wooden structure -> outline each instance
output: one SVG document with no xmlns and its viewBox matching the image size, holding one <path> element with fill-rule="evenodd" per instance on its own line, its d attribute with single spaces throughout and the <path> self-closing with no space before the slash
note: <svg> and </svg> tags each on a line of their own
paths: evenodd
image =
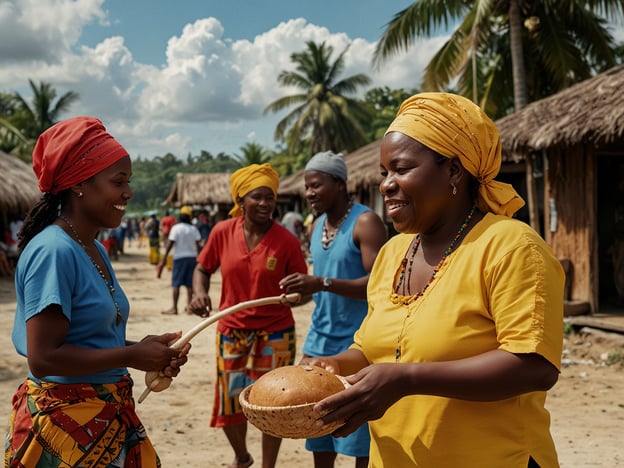
<svg viewBox="0 0 624 468">
<path fill-rule="evenodd" d="M 543 174 L 543 235 L 556 254 L 566 264 L 569 260 L 570 284 L 569 304 L 582 306 L 575 308 L 574 313 L 606 311 L 624 311 L 624 195 L 624 68 L 624 64 L 584 81 L 554 95 L 531 104 L 519 111 L 496 122 L 502 136 L 503 150 L 505 159 L 528 160 L 534 163 L 535 170 Z"/>
<path fill-rule="evenodd" d="M 229 181 L 230 173 L 178 173 L 169 193 L 163 205 L 178 208 L 184 205 L 188 205 L 197 208 L 207 209 L 215 221 L 227 218 L 229 211 L 233 205 L 231 197 Z"/>
<path fill-rule="evenodd" d="M 11 219 L 24 218 L 34 203 L 38 201 L 42 195 L 38 188 L 38 182 L 30 165 L 26 163 L 14 156 L 0 151 L 0 184 L 3 188 L 0 192 L 0 211 L 2 215 L 2 226 L 7 227 Z"/>
<path fill-rule="evenodd" d="M 214 221 L 226 219 L 230 210 L 233 206 L 230 188 L 230 173 L 178 173 L 167 197 L 162 205 L 177 208 L 187 204 L 195 209 L 207 209 Z M 291 178 L 292 187 L 283 194 L 281 190 L 278 194 L 277 207 L 279 212 L 294 208 L 300 212 L 303 204 L 303 180 L 302 175 L 300 179 Z"/>
</svg>

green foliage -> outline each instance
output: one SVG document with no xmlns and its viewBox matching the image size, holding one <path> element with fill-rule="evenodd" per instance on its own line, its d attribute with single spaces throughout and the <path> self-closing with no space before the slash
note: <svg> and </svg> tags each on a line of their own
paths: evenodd
<svg viewBox="0 0 624 468">
<path fill-rule="evenodd" d="M 607 364 L 610 365 L 620 364 L 624 364 L 624 350 L 617 350 L 610 352 L 607 356 Z"/>
<path fill-rule="evenodd" d="M 389 125 L 393 121 L 402 102 L 409 97 L 419 92 L 414 89 L 407 91 L 402 88 L 391 90 L 388 86 L 373 88 L 366 92 L 364 102 L 371 110 L 373 117 L 370 123 L 367 127 L 367 137 L 368 143 L 382 138 Z"/>
<path fill-rule="evenodd" d="M 39 135 L 58 121 L 62 113 L 66 112 L 69 108 L 80 97 L 77 93 L 70 91 L 61 96 L 54 102 L 57 96 L 57 90 L 49 83 L 41 82 L 37 85 L 30 79 L 29 83 L 32 93 L 32 98 L 30 103 L 21 95 L 17 92 L 10 94 L 4 93 L 0 94 L 0 147 L 3 151 L 11 153 L 26 161 L 30 161 L 33 148 Z"/>
<path fill-rule="evenodd" d="M 310 151 L 308 157 L 319 151 L 331 150 L 336 151 L 355 150 L 367 142 L 364 127 L 371 119 L 370 111 L 363 102 L 347 96 L 356 92 L 358 87 L 370 84 L 370 78 L 363 74 L 358 74 L 342 79 L 338 79 L 345 67 L 344 56 L 348 47 L 332 62 L 333 47 L 308 41 L 306 51 L 291 54 L 291 60 L 295 65 L 295 71 L 282 71 L 278 76 L 278 84 L 283 87 L 295 87 L 301 89 L 300 93 L 280 98 L 268 105 L 264 112 L 279 112 L 285 109 L 295 107 L 277 125 L 275 133 L 275 141 L 286 141 L 290 153 L 298 153 L 303 142 L 308 142 Z"/>
<path fill-rule="evenodd" d="M 421 86 L 424 91 L 439 91 L 456 81 L 459 93 L 479 103 L 493 119 L 506 115 L 515 109 L 513 53 L 520 50 L 511 47 L 510 36 L 511 25 L 519 25 L 521 52 L 518 57 L 524 60 L 524 69 L 515 78 L 523 84 L 517 89 L 526 89 L 528 102 L 548 96 L 613 66 L 622 60 L 612 36 L 607 28 L 606 19 L 615 20 L 624 16 L 624 3 L 620 0 L 606 0 L 595 2 L 575 0 L 507 0 L 494 2 L 490 0 L 425 0 L 415 2 L 395 15 L 387 25 L 374 53 L 373 64 L 377 68 L 388 58 L 410 47 L 416 38 L 429 37 L 441 29 L 455 25 L 449 39 L 434 56 L 426 67 Z M 517 11 L 521 17 L 513 16 Z"/>
<path fill-rule="evenodd" d="M 240 148 L 242 155 L 234 155 L 239 162 L 241 168 L 252 164 L 263 164 L 270 161 L 272 155 L 270 151 L 266 150 L 263 146 L 257 143 L 253 142 L 248 142 Z"/>
<path fill-rule="evenodd" d="M 240 161 L 224 153 L 219 153 L 216 157 L 203 150 L 198 156 L 189 155 L 183 160 L 170 153 L 150 159 L 133 158 L 133 173 L 131 184 L 135 197 L 129 203 L 129 210 L 135 212 L 143 212 L 151 210 L 163 210 L 162 204 L 166 199 L 174 184 L 178 173 L 225 173 L 232 172 L 240 167 Z"/>
</svg>

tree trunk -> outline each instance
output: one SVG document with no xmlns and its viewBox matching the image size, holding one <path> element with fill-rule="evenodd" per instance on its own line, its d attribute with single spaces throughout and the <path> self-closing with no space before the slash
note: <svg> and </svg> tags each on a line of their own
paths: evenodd
<svg viewBox="0 0 624 468">
<path fill-rule="evenodd" d="M 519 5 L 519 0 L 510 0 L 509 5 L 509 20 L 510 42 L 513 75 L 514 95 L 514 104 L 516 112 L 520 110 L 526 106 L 528 102 L 527 94 L 526 75 L 523 52 L 522 35 L 522 16 Z M 528 207 L 531 226 L 538 232 L 540 232 L 539 212 L 539 205 L 535 180 L 533 176 L 533 163 L 531 155 L 526 155 L 526 179 L 528 195 Z M 537 157 L 542 157 L 541 154 Z"/>
<path fill-rule="evenodd" d="M 522 38 L 522 16 L 519 4 L 519 0 L 510 0 L 509 5 L 509 20 L 510 42 L 513 76 L 515 111 L 519 111 L 527 105 L 527 95 L 526 74 L 524 62 Z"/>
</svg>

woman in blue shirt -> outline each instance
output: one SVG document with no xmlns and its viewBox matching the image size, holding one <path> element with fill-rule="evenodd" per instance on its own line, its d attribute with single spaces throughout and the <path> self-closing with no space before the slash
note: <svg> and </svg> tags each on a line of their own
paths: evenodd
<svg viewBox="0 0 624 468">
<path fill-rule="evenodd" d="M 159 467 L 159 459 L 135 411 L 129 367 L 145 371 L 158 370 L 173 378 L 185 362 L 189 347 L 180 352 L 168 347 L 168 343 L 179 337 L 179 333 L 167 333 L 133 342 L 126 339 L 129 303 L 117 280 L 103 245 L 94 238 L 99 230 L 119 226 L 132 193 L 130 186 L 131 162 L 127 152 L 105 129 L 100 120 L 90 117 L 77 117 L 54 125 L 40 136 L 33 152 L 33 166 L 43 197 L 30 211 L 19 234 L 20 255 L 15 274 L 17 304 L 12 339 L 17 352 L 27 358 L 29 370 L 27 378 L 14 395 L 5 455 L 6 466 L 110 466 Z"/>
</svg>

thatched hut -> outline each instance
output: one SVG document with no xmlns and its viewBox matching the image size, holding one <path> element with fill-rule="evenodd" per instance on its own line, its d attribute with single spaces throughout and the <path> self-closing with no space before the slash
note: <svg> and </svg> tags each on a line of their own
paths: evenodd
<svg viewBox="0 0 624 468">
<path fill-rule="evenodd" d="M 230 189 L 230 173 L 178 173 L 168 196 L 162 205 L 178 208 L 184 205 L 188 205 L 198 209 L 205 209 L 211 213 L 214 221 L 227 218 L 229 210 L 233 207 Z M 302 207 L 303 187 L 303 178 L 299 179 L 291 178 L 290 188 L 283 192 L 281 182 L 277 202 L 277 211 L 284 212 L 293 208 L 300 211 Z"/>
<path fill-rule="evenodd" d="M 229 181 L 230 173 L 177 173 L 175 181 L 163 205 L 178 208 L 184 205 L 188 205 L 197 208 L 207 209 L 216 220 L 226 218 L 228 211 L 233 207 L 230 191 Z"/>
<path fill-rule="evenodd" d="M 2 190 L 0 193 L 0 211 L 2 215 L 2 226 L 6 227 L 12 219 L 24 218 L 26 214 L 34 203 L 41 197 L 41 193 L 38 188 L 38 183 L 31 166 L 14 156 L 0 151 L 0 174 Z"/>
<path fill-rule="evenodd" d="M 564 264 L 569 265 L 570 276 L 569 301 L 581 305 L 585 302 L 592 313 L 623 309 L 624 303 L 624 93 L 624 66 L 619 66 L 549 97 L 533 103 L 521 110 L 496 122 L 501 132 L 505 158 L 534 162 L 536 175 L 543 174 L 543 215 L 544 237 Z M 577 312 L 583 312 L 583 307 L 579 307 Z"/>
</svg>

